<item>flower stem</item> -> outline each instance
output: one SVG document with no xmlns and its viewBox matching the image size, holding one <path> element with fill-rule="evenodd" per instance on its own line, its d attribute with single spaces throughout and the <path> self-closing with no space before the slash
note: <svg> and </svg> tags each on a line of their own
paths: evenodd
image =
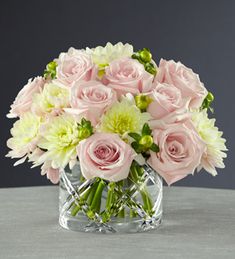
<svg viewBox="0 0 235 259">
<path fill-rule="evenodd" d="M 83 202 L 86 201 L 91 191 L 91 188 L 90 188 L 86 190 L 85 190 L 83 194 L 80 198 L 80 200 L 77 205 L 75 201 L 73 203 L 73 207 L 71 213 L 72 216 L 76 216 L 76 215 L 81 208 Z"/>
<path fill-rule="evenodd" d="M 110 211 L 110 210 L 112 206 L 114 196 L 114 192 L 115 184 L 116 183 L 112 182 L 108 184 L 108 190 L 106 204 L 106 210 L 109 211 Z"/>
<path fill-rule="evenodd" d="M 150 215 L 152 214 L 152 210 L 153 206 L 151 198 L 148 192 L 144 182 L 139 183 L 143 174 L 142 168 L 136 163 L 133 163 L 132 167 L 131 168 L 131 174 L 130 176 L 135 183 L 139 185 L 140 192 L 142 199 L 143 203 L 143 207 L 146 212 Z"/>
<path fill-rule="evenodd" d="M 112 214 L 113 213 L 112 208 L 114 204 L 115 195 L 114 191 L 116 184 L 114 182 L 110 182 L 108 185 L 108 190 L 106 202 L 106 206 L 105 210 L 102 214 L 102 218 L 103 222 L 105 222 L 109 221 Z"/>
<path fill-rule="evenodd" d="M 92 211 L 99 212 L 100 210 L 101 203 L 102 193 L 105 186 L 106 185 L 104 181 L 101 179 L 99 182 L 96 190 L 90 207 Z"/>
<path fill-rule="evenodd" d="M 153 205 L 152 204 L 151 198 L 150 197 L 145 187 L 144 186 L 143 190 L 140 191 L 143 202 L 144 207 L 145 211 L 149 213 L 150 214 L 151 214 Z"/>
<path fill-rule="evenodd" d="M 94 183 L 91 187 L 90 195 L 89 196 L 87 201 L 88 205 L 91 205 L 95 194 L 99 183 L 98 181 Z"/>
<path fill-rule="evenodd" d="M 118 185 L 119 190 L 122 194 L 125 190 L 124 189 L 124 180 L 123 180 L 121 181 L 120 181 L 117 183 Z M 125 208 L 124 207 L 122 208 L 121 209 L 118 213 L 118 217 L 123 218 L 125 217 Z"/>
<path fill-rule="evenodd" d="M 132 209 L 131 208 L 129 214 L 130 212 L 130 218 L 133 218 L 137 216 L 137 213 Z"/>
<path fill-rule="evenodd" d="M 125 209 L 123 208 L 119 211 L 118 216 L 118 217 L 123 218 L 125 217 Z"/>
</svg>

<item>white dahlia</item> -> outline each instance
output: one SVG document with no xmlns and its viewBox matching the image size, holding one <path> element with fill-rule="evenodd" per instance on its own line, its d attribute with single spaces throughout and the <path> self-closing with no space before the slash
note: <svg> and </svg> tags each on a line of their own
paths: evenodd
<svg viewBox="0 0 235 259">
<path fill-rule="evenodd" d="M 11 133 L 12 137 L 7 141 L 7 145 L 11 150 L 7 155 L 7 157 L 16 158 L 23 158 L 18 161 L 14 164 L 17 165 L 23 163 L 30 153 L 34 151 L 37 145 L 37 144 L 39 137 L 39 128 L 41 124 L 41 118 L 29 112 L 27 112 L 21 116 L 20 119 L 15 122 L 12 129 L 11 128 Z"/>
<path fill-rule="evenodd" d="M 223 151 L 227 151 L 226 144 L 225 146 L 226 139 L 222 138 L 223 132 L 219 131 L 219 130 L 215 125 L 215 119 L 209 119 L 208 116 L 207 112 L 205 109 L 200 112 L 196 112 L 196 111 L 192 113 L 192 120 L 199 134 L 205 143 L 206 145 L 206 150 L 203 155 L 202 158 L 201 164 L 198 169 L 198 171 L 202 168 L 203 168 L 208 172 L 214 176 L 217 175 L 216 167 L 219 168 L 224 168 L 225 166 L 223 162 L 223 159 L 227 156 L 225 152 Z"/>
<path fill-rule="evenodd" d="M 129 132 L 133 132 L 140 133 L 142 128 L 144 124 L 148 122 L 151 117 L 149 113 L 145 112 L 141 113 L 141 112 L 137 106 L 131 102 L 126 98 L 122 98 L 124 99 L 120 102 L 115 103 L 106 113 L 102 116 L 101 121 L 99 128 L 99 131 L 103 132 L 114 133 L 118 134 L 122 137 L 125 138 L 126 136 Z"/>
<path fill-rule="evenodd" d="M 128 43 L 124 44 L 120 42 L 114 45 L 109 42 L 108 42 L 105 47 L 99 46 L 93 49 L 87 48 L 86 47 L 86 52 L 90 54 L 91 54 L 93 62 L 99 66 L 100 68 L 104 68 L 106 66 L 111 62 L 116 59 L 118 59 L 124 57 L 131 57 L 133 53 L 133 46 L 129 44 Z"/>
<path fill-rule="evenodd" d="M 53 112 L 58 113 L 64 108 L 68 107 L 69 105 L 69 91 L 68 89 L 53 83 L 46 83 L 41 93 L 36 93 L 33 98 L 32 109 L 32 111 L 41 116 L 42 115 L 44 114 Z"/>
<path fill-rule="evenodd" d="M 35 165 L 42 164 L 49 161 L 51 162 L 51 167 L 55 169 L 59 168 L 63 168 L 72 161 L 76 160 L 76 147 L 79 142 L 79 134 L 78 123 L 71 117 L 63 114 L 63 115 L 51 118 L 51 120 L 44 124 L 40 131 L 41 137 L 38 143 L 38 147 L 46 151 L 35 161 Z"/>
</svg>

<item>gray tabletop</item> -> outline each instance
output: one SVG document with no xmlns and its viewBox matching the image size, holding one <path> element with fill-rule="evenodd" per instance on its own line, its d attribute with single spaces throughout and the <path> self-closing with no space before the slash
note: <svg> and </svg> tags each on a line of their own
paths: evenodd
<svg viewBox="0 0 235 259">
<path fill-rule="evenodd" d="M 107 235 L 75 232 L 62 229 L 58 224 L 58 187 L 32 187 L 28 188 L 18 188 L 0 189 L 0 258 L 88 258 L 128 259 L 149 258 L 188 258 L 224 258 L 235 258 L 235 190 L 225 190 L 194 188 L 172 187 L 164 189 L 164 218 L 161 227 L 154 231 L 145 233 Z"/>
</svg>

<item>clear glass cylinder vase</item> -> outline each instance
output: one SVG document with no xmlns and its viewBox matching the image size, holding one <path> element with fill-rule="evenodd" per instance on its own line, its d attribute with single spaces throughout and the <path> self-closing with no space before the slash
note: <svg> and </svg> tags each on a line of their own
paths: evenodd
<svg viewBox="0 0 235 259">
<path fill-rule="evenodd" d="M 88 180 L 84 179 L 81 173 L 79 162 L 72 170 L 66 168 L 60 172 L 59 212 L 59 222 L 62 227 L 71 230 L 87 232 L 114 233 L 118 233 L 122 232 L 126 233 L 141 232 L 157 228 L 161 222 L 162 214 L 162 179 L 151 167 L 146 164 L 142 166 L 135 166 L 131 168 L 128 178 L 118 182 L 109 182 L 99 178 Z"/>
</svg>

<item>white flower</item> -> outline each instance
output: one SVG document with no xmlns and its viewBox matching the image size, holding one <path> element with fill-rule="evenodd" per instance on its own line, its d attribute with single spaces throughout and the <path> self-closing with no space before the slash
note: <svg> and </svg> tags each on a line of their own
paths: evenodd
<svg viewBox="0 0 235 259">
<path fill-rule="evenodd" d="M 143 126 L 151 118 L 149 114 L 150 113 L 145 112 L 141 113 L 141 112 L 132 101 L 128 100 L 129 96 L 127 97 L 123 97 L 122 101 L 116 103 L 103 115 L 101 119 L 101 123 L 99 127 L 99 131 L 103 132 L 114 133 L 118 134 L 123 137 L 125 138 L 127 134 L 127 133 L 132 132 L 140 133 Z"/>
<path fill-rule="evenodd" d="M 36 147 L 38 139 L 38 133 L 41 122 L 41 118 L 29 112 L 25 112 L 19 120 L 15 122 L 12 129 L 11 130 L 12 138 L 10 138 L 7 142 L 7 146 L 11 149 L 12 149 L 7 155 L 7 157 L 16 158 L 23 158 L 18 161 L 14 164 L 17 165 L 23 163 L 30 153 L 34 151 Z"/>
<path fill-rule="evenodd" d="M 207 148 L 202 157 L 201 165 L 199 166 L 198 171 L 202 168 L 203 168 L 208 172 L 214 176 L 217 175 L 216 167 L 219 168 L 224 168 L 225 166 L 223 162 L 223 158 L 227 156 L 225 152 L 222 151 L 227 151 L 227 149 L 225 145 L 226 140 L 222 137 L 223 132 L 219 131 L 217 127 L 215 125 L 215 119 L 209 119 L 206 111 L 204 108 L 204 110 L 200 112 L 196 112 L 196 111 L 192 113 L 192 119 L 193 123 L 197 130 L 199 134 L 205 143 Z"/>
<path fill-rule="evenodd" d="M 32 109 L 32 111 L 39 115 L 44 115 L 42 114 L 53 112 L 57 113 L 63 109 L 69 106 L 69 90 L 53 83 L 46 83 L 44 87 L 42 92 L 40 93 L 36 93 L 33 98 Z"/>
<path fill-rule="evenodd" d="M 86 51 L 87 53 L 92 55 L 92 59 L 95 64 L 99 65 L 101 68 L 106 66 L 111 62 L 116 59 L 118 59 L 124 57 L 131 57 L 133 53 L 133 46 L 129 44 L 128 43 L 124 44 L 120 42 L 114 45 L 113 45 L 109 42 L 108 42 L 105 47 L 99 46 L 93 49 L 87 48 L 86 47 Z"/>
<path fill-rule="evenodd" d="M 37 165 L 50 161 L 51 167 L 55 169 L 60 168 L 64 168 L 67 164 L 76 159 L 76 147 L 79 142 L 79 134 L 78 125 L 76 121 L 71 117 L 63 114 L 63 115 L 51 118 L 51 120 L 47 121 L 41 128 L 40 133 L 42 136 L 37 146 L 46 151 L 42 155 L 38 157 L 34 163 Z"/>
</svg>

